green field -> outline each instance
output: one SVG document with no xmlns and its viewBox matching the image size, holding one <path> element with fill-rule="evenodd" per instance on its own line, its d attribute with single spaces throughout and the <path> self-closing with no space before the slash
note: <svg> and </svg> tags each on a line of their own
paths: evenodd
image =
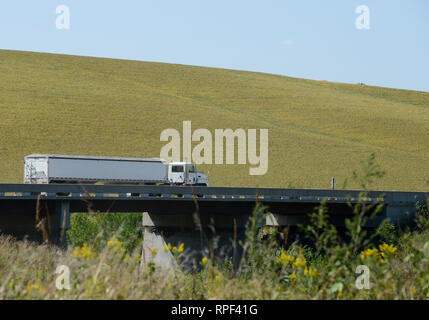
<svg viewBox="0 0 429 320">
<path fill-rule="evenodd" d="M 210 172 L 210 185 L 231 186 L 329 188 L 332 175 L 341 184 L 371 152 L 375 152 L 379 163 L 387 175 L 375 185 L 375 189 L 404 190 L 429 190 L 429 93 L 368 86 L 316 81 L 260 73 L 168 64 L 83 57 L 0 50 L 0 182 L 21 182 L 23 177 L 23 156 L 33 153 L 52 153 L 147 157 L 159 157 L 160 149 L 166 143 L 160 141 L 160 134 L 164 129 L 173 128 L 181 131 L 183 120 L 191 120 L 193 129 L 206 128 L 213 132 L 218 128 L 269 129 L 269 170 L 265 176 L 250 176 L 248 165 L 204 165 L 200 168 Z"/>
</svg>

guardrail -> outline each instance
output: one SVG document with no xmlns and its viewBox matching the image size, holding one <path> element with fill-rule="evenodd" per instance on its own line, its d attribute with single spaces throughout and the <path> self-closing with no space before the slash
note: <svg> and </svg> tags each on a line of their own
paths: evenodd
<svg viewBox="0 0 429 320">
<path fill-rule="evenodd" d="M 357 202 L 362 191 L 356 190 L 303 189 L 257 188 L 213 187 L 167 186 L 97 185 L 46 184 L 42 185 L 18 184 L 0 184 L 0 199 L 34 199 L 38 197 L 42 199 L 92 199 L 143 200 L 147 199 L 156 200 L 179 200 L 196 198 L 200 201 L 214 201 L 218 200 L 227 201 L 254 201 L 259 200 L 281 202 L 320 202 L 324 199 L 328 202 L 353 203 Z M 395 204 L 408 204 L 427 197 L 427 193 L 423 192 L 385 191 L 371 191 L 366 194 L 365 201 Z"/>
</svg>

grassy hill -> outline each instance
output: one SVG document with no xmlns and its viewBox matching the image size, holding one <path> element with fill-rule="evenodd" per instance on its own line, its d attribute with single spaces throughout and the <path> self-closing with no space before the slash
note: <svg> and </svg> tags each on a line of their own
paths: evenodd
<svg viewBox="0 0 429 320">
<path fill-rule="evenodd" d="M 160 141 L 160 133 L 169 127 L 181 131 L 183 120 L 191 120 L 193 129 L 206 128 L 213 132 L 218 128 L 269 128 L 269 170 L 265 176 L 250 176 L 248 165 L 204 165 L 199 167 L 206 172 L 210 169 L 210 183 L 217 186 L 241 186 L 284 187 L 329 188 L 332 175 L 340 183 L 352 173 L 371 152 L 376 152 L 378 162 L 388 174 L 374 186 L 378 189 L 409 190 L 429 190 L 429 93 L 300 79 L 269 74 L 178 65 L 0 50 L 0 182 L 21 182 L 23 177 L 23 156 L 33 153 L 53 153 L 151 157 L 159 157 L 160 149 L 166 143 Z"/>
</svg>

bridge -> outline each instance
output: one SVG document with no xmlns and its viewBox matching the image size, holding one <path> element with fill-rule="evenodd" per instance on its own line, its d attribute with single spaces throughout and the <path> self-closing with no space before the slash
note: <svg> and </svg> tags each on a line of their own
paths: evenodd
<svg viewBox="0 0 429 320">
<path fill-rule="evenodd" d="M 322 201 L 326 201 L 332 222 L 339 226 L 344 225 L 344 219 L 354 214 L 350 204 L 358 203 L 361 190 L 290 189 L 264 188 L 200 187 L 176 186 L 96 185 L 58 184 L 32 185 L 28 184 L 0 184 L 0 232 L 13 235 L 19 239 L 25 238 L 40 242 L 44 241 L 42 229 L 49 234 L 51 243 L 62 246 L 66 244 L 66 231 L 70 224 L 70 212 L 142 212 L 142 222 L 144 229 L 144 257 L 149 256 L 152 247 L 158 251 L 154 262 L 163 265 L 175 264 L 170 252 L 163 250 L 165 244 L 170 243 L 174 245 L 183 242 L 186 248 L 196 252 L 199 257 L 213 249 L 212 243 L 216 242 L 218 249 L 223 248 L 222 256 L 231 256 L 239 240 L 244 238 L 246 226 L 257 202 L 262 203 L 270 213 L 266 216 L 265 225 L 273 227 L 295 226 L 299 224 L 305 224 L 308 220 L 307 214 L 313 211 Z M 383 210 L 367 227 L 375 227 L 386 217 L 393 223 L 407 224 L 414 218 L 416 203 L 425 204 L 428 196 L 426 192 L 373 191 L 366 194 L 365 203 L 383 203 Z"/>
</svg>

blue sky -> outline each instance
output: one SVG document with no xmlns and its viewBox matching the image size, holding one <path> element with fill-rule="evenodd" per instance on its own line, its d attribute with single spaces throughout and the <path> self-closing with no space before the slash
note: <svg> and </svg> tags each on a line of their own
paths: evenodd
<svg viewBox="0 0 429 320">
<path fill-rule="evenodd" d="M 266 72 L 303 78 L 353 83 L 362 82 L 371 85 L 429 91 L 429 0 L 361 0 L 293 1 L 189 0 L 139 0 L 108 1 L 94 0 L 2 0 L 0 6 L 0 49 L 8 49 L 47 52 L 174 63 Z M 67 5 L 70 9 L 70 30 L 60 30 L 56 28 L 56 8 L 60 5 Z M 358 5 L 367 5 L 370 10 L 370 30 L 355 28 L 355 20 L 360 15 L 354 12 Z"/>
</svg>

